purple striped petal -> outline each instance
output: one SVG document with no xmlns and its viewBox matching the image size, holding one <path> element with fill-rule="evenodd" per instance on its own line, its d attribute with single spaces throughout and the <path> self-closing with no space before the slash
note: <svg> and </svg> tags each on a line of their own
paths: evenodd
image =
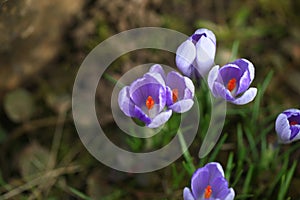
<svg viewBox="0 0 300 200">
<path fill-rule="evenodd" d="M 219 71 L 220 75 L 218 78 L 219 83 L 220 82 L 223 82 L 224 85 L 228 85 L 227 84 L 231 79 L 235 78 L 237 82 L 238 83 L 240 79 L 243 74 L 243 73 L 240 68 L 236 65 L 230 64 L 224 65 L 226 66 L 221 67 Z"/>
<path fill-rule="evenodd" d="M 240 78 L 238 86 L 237 86 L 238 88 L 236 92 L 236 95 L 238 95 L 246 91 L 249 87 L 249 86 L 251 83 L 249 72 L 250 71 L 245 71 L 241 77 Z"/>
<path fill-rule="evenodd" d="M 206 166 L 206 167 L 210 172 L 212 176 L 209 178 L 213 178 L 212 179 L 216 177 L 220 177 L 218 176 L 224 177 L 224 172 L 222 167 L 219 163 L 215 162 L 210 162 L 212 163 L 208 163 Z"/>
<path fill-rule="evenodd" d="M 245 59 L 238 59 L 234 61 L 233 64 L 235 64 L 240 67 L 243 71 L 249 71 L 250 81 L 251 82 L 253 81 L 255 74 L 255 70 L 253 65 L 249 60 Z"/>
<path fill-rule="evenodd" d="M 151 119 L 148 115 L 147 116 L 144 112 L 140 107 L 136 106 L 134 106 L 134 109 L 132 117 L 138 118 L 138 119 L 142 121 L 147 125 L 151 123 Z"/>
<path fill-rule="evenodd" d="M 205 189 L 208 185 L 209 183 L 209 179 L 210 175 L 208 170 L 204 167 L 199 169 L 193 174 L 191 182 L 191 187 L 193 195 L 196 199 L 203 195 Z"/>
<path fill-rule="evenodd" d="M 196 30 L 194 34 L 194 35 L 205 34 L 206 37 L 209 38 L 216 46 L 216 39 L 215 34 L 211 31 L 207 29 L 203 28 Z"/>
<path fill-rule="evenodd" d="M 134 105 L 131 100 L 129 96 L 129 87 L 127 86 L 123 88 L 120 92 L 118 98 L 118 103 L 120 108 L 124 113 L 126 115 L 130 117 L 133 117 Z"/>
</svg>

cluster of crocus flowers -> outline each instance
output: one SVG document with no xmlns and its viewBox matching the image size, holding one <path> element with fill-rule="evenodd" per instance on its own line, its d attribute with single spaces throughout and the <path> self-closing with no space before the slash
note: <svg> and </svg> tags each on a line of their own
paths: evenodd
<svg viewBox="0 0 300 200">
<path fill-rule="evenodd" d="M 254 72 L 255 70 L 253 65 L 249 60 L 243 59 L 238 59 L 233 62 L 227 64 L 220 68 L 218 65 L 214 66 L 214 61 L 216 50 L 216 38 L 213 32 L 207 29 L 199 29 L 178 47 L 176 54 L 176 63 L 179 70 L 184 74 L 193 79 L 206 78 L 208 79 L 208 84 L 213 95 L 217 98 L 222 98 L 231 103 L 241 105 L 251 102 L 255 97 L 257 93 L 257 89 L 250 86 L 254 78 Z"/>
<path fill-rule="evenodd" d="M 150 128 L 156 128 L 162 125 L 168 121 L 172 114 L 172 112 L 182 113 L 187 111 L 193 106 L 194 86 L 190 79 L 179 74 L 178 72 L 172 71 L 165 75 L 164 71 L 160 65 L 156 64 L 151 67 L 148 73 L 144 74 L 144 76 L 136 80 L 129 86 L 125 86 L 119 93 L 118 101 L 120 108 L 124 113 L 126 115 L 130 117 L 136 118 L 145 123 L 146 126 Z"/>
<path fill-rule="evenodd" d="M 300 139 L 300 110 L 298 109 L 289 109 L 287 110 L 286 110 L 280 114 L 278 116 L 275 123 L 275 129 L 277 133 L 279 140 L 279 142 L 287 144 Z"/>
<path fill-rule="evenodd" d="M 216 162 L 212 162 L 207 164 L 203 167 L 196 170 L 193 175 L 191 181 L 191 189 L 185 187 L 183 191 L 183 196 L 184 200 L 230 200 L 234 199 L 235 193 L 233 189 L 228 187 L 228 182 L 224 176 L 224 172 L 222 166 Z"/>
</svg>

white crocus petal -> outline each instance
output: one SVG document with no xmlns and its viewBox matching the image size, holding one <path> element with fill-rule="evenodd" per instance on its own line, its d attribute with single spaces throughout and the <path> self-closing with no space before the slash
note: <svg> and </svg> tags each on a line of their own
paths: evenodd
<svg viewBox="0 0 300 200">
<path fill-rule="evenodd" d="M 211 91 L 213 91 L 214 84 L 218 76 L 219 72 L 219 65 L 217 65 L 213 67 L 210 71 L 208 75 L 208 80 L 207 78 L 208 84 L 208 85 Z"/>
<path fill-rule="evenodd" d="M 235 192 L 234 192 L 233 188 L 230 188 L 230 193 L 226 196 L 224 200 L 233 200 L 235 196 Z"/>
<path fill-rule="evenodd" d="M 284 143 L 288 143 L 292 141 L 290 141 L 291 132 L 288 119 L 286 115 L 282 113 L 277 117 L 275 124 L 275 129 L 277 133 L 280 140 L 280 142 Z"/>
<path fill-rule="evenodd" d="M 192 66 L 191 66 L 194 61 L 196 57 L 196 48 L 192 41 L 188 40 L 184 42 L 178 47 L 178 48 L 176 52 L 176 62 L 178 69 L 182 71 L 182 73 L 188 76 L 191 76 L 192 72 Z"/>
<path fill-rule="evenodd" d="M 187 88 L 191 91 L 192 97 L 194 97 L 195 89 L 195 87 L 192 81 L 192 80 L 187 77 L 184 77 L 184 79 L 186 87 Z"/>
<path fill-rule="evenodd" d="M 124 113 L 126 115 L 130 117 L 132 117 L 131 110 L 132 110 L 134 106 L 130 99 L 129 94 L 129 88 L 130 87 L 126 86 L 119 92 L 118 99 L 118 103 L 120 108 Z"/>
<path fill-rule="evenodd" d="M 189 110 L 190 110 L 193 105 L 194 101 L 191 99 L 183 99 L 185 100 L 181 100 L 177 102 L 170 106 L 168 107 L 171 109 L 175 112 L 179 113 L 183 113 L 188 111 Z"/>
<path fill-rule="evenodd" d="M 204 77 L 205 77 L 213 65 L 214 63 L 215 54 L 216 50 L 216 46 L 215 45 L 209 38 L 203 37 L 196 43 L 196 55 L 197 69 L 203 78 Z"/>
<path fill-rule="evenodd" d="M 238 105 L 243 105 L 248 103 L 254 100 L 255 97 L 257 93 L 257 88 L 252 88 L 254 87 L 250 88 L 246 91 L 244 92 L 246 93 L 242 93 L 244 94 L 231 102 Z"/>
<path fill-rule="evenodd" d="M 164 80 L 166 76 L 165 77 L 165 73 L 161 65 L 157 64 L 153 65 L 152 65 L 149 70 L 150 73 L 159 73 L 162 77 Z"/>
<path fill-rule="evenodd" d="M 159 73 L 153 73 L 149 72 L 145 74 L 144 77 L 149 78 L 153 78 L 154 82 L 153 80 L 153 83 L 158 83 L 164 86 L 165 86 L 165 81 L 161 74 Z"/>
<path fill-rule="evenodd" d="M 253 80 L 255 75 L 255 70 L 254 66 L 251 62 L 246 59 L 241 59 L 244 61 L 248 63 L 248 69 L 250 73 L 250 80 L 251 78 L 250 84 Z"/>
<path fill-rule="evenodd" d="M 172 110 L 168 110 L 164 112 L 162 112 L 152 119 L 151 123 L 147 125 L 150 128 L 157 128 L 162 125 L 168 121 L 172 114 Z"/>
<path fill-rule="evenodd" d="M 195 200 L 195 199 L 192 194 L 192 193 L 189 188 L 185 187 L 183 193 L 183 199 L 186 200 Z"/>
</svg>

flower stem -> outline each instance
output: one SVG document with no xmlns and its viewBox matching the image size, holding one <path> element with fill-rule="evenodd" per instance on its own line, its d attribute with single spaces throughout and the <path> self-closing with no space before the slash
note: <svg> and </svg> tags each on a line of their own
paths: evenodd
<svg viewBox="0 0 300 200">
<path fill-rule="evenodd" d="M 193 173 L 196 169 L 195 165 L 193 163 L 193 159 L 189 152 L 188 148 L 187 148 L 185 140 L 180 129 L 179 128 L 178 133 L 179 141 L 181 145 L 181 150 L 182 148 L 183 155 L 186 161 L 187 165 L 189 169 L 189 172 Z"/>
</svg>

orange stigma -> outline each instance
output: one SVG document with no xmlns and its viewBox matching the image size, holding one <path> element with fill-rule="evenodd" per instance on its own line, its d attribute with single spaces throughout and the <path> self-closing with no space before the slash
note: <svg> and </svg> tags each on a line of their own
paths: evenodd
<svg viewBox="0 0 300 200">
<path fill-rule="evenodd" d="M 291 123 L 290 121 L 290 125 L 295 125 L 299 124 L 295 121 L 292 121 Z"/>
<path fill-rule="evenodd" d="M 227 85 L 227 89 L 231 92 L 235 89 L 236 85 L 236 80 L 237 79 L 233 78 L 231 79 L 230 79 Z"/>
<path fill-rule="evenodd" d="M 146 98 L 146 103 L 145 103 L 148 110 L 152 109 L 155 103 L 152 97 L 153 96 L 148 96 L 147 100 Z"/>
<path fill-rule="evenodd" d="M 173 103 L 177 102 L 178 98 L 178 89 L 173 89 L 172 92 L 172 97 Z"/>
<path fill-rule="evenodd" d="M 204 197 L 205 198 L 207 199 L 210 198 L 212 194 L 212 190 L 210 185 L 209 185 L 205 188 Z"/>
</svg>

